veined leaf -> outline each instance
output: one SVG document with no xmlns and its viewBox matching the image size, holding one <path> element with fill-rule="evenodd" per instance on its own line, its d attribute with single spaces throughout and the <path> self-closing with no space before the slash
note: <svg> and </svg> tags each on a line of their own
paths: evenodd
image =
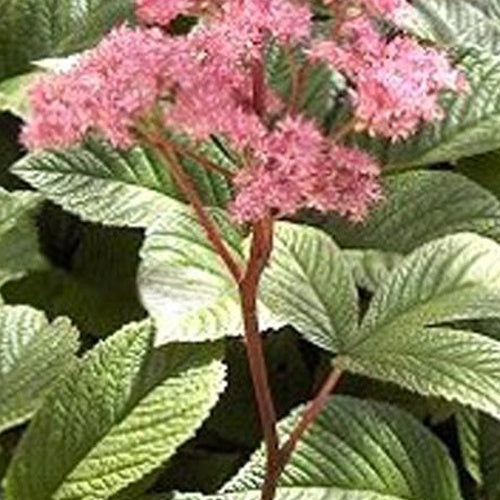
<svg viewBox="0 0 500 500">
<path fill-rule="evenodd" d="M 481 468 L 480 430 L 480 415 L 478 411 L 470 408 L 462 408 L 457 412 L 456 417 L 458 439 L 460 444 L 460 450 L 465 467 L 477 485 L 483 485 L 483 480 Z"/>
<path fill-rule="evenodd" d="M 357 327 L 358 317 L 357 293 L 352 275 L 344 260 L 342 253 L 330 237 L 321 231 L 304 225 L 297 225 L 286 223 L 277 223 L 273 251 L 269 265 L 263 275 L 260 291 L 262 300 L 266 305 L 281 322 L 290 324 L 303 333 L 308 340 L 328 350 L 335 351 L 339 349 L 343 338 L 350 336 Z"/>
<path fill-rule="evenodd" d="M 500 477 L 498 473 L 500 469 L 500 422 L 471 409 L 463 409 L 457 414 L 458 434 L 462 454 L 467 469 L 479 487 L 484 498 L 488 500 L 500 500 Z"/>
<path fill-rule="evenodd" d="M 368 250 L 345 249 L 343 253 L 344 258 L 348 266 L 352 272 L 357 286 L 370 292 L 374 293 L 378 287 L 389 275 L 393 268 L 401 262 L 403 258 L 400 254 L 367 249 Z"/>
<path fill-rule="evenodd" d="M 456 320 L 496 317 L 500 316 L 500 246 L 491 240 L 473 234 L 463 233 L 436 240 L 419 248 L 394 269 L 385 282 L 378 287 L 358 333 L 346 348 L 345 366 L 352 371 L 399 384 L 408 389 L 427 395 L 438 396 L 478 408 L 500 418 L 500 373 L 497 368 L 500 362 L 500 342 L 471 332 L 433 326 Z"/>
<path fill-rule="evenodd" d="M 341 396 L 335 396 L 303 437 L 280 479 L 276 500 L 403 500 L 457 500 L 461 498 L 453 464 L 443 445 L 411 416 L 388 405 Z M 238 475 L 225 486 L 220 494 L 206 497 L 186 494 L 178 496 L 179 500 L 194 500 L 202 498 L 213 500 L 258 500 L 264 473 L 264 451 L 260 449 Z M 298 412 L 281 422 L 281 430 L 285 436 L 290 432 L 297 420 Z"/>
<path fill-rule="evenodd" d="M 179 194 L 168 172 L 168 167 L 153 154 L 141 148 L 137 147 L 126 153 L 113 149 L 109 145 L 95 141 L 88 141 L 85 146 L 65 151 L 44 152 L 28 156 L 14 165 L 11 171 L 33 186 L 46 197 L 69 211 L 77 214 L 85 220 L 120 226 L 147 227 L 160 215 L 176 207 Z M 226 183 L 216 174 L 209 173 L 190 162 L 188 167 L 190 175 L 195 179 L 205 202 L 210 205 L 216 205 L 224 203 L 229 195 Z"/>
<path fill-rule="evenodd" d="M 90 46 L 99 39 L 114 25 L 132 17 L 134 3 L 130 0 L 114 0 L 110 2 L 106 0 L 1 0 L 0 35 L 0 78 L 21 73 L 27 70 L 31 61 L 48 57 L 68 54 Z"/>
<path fill-rule="evenodd" d="M 267 68 L 270 84 L 286 103 L 290 103 L 290 99 L 298 98 L 294 105 L 308 117 L 323 120 L 332 109 L 336 96 L 346 87 L 343 79 L 338 73 L 334 73 L 323 64 L 314 64 L 306 65 L 304 54 L 284 50 L 276 45 L 269 50 L 267 60 Z M 300 71 L 302 80 L 301 91 L 297 96 L 293 96 L 294 88 L 294 73 Z"/>
<path fill-rule="evenodd" d="M 163 351 L 153 351 L 151 346 L 154 334 L 150 321 L 128 325 L 87 354 L 48 395 L 24 436 L 9 467 L 5 482 L 7 500 L 22 500 L 105 499 L 152 471 L 172 455 L 181 444 L 190 438 L 208 415 L 224 385 L 224 367 L 218 359 L 220 347 L 207 345 L 202 346 L 174 345 Z"/>
<path fill-rule="evenodd" d="M 378 289 L 364 318 L 359 334 L 362 339 L 373 337 L 372 332 L 390 329 L 394 330 L 415 325 L 422 326 L 456 320 L 496 317 L 500 314 L 500 304 L 496 302 L 500 294 L 500 245 L 489 239 L 470 233 L 460 233 L 435 240 L 420 247 L 411 254 L 391 272 L 388 278 Z"/>
<path fill-rule="evenodd" d="M 471 231 L 500 241 L 500 201 L 487 190 L 458 174 L 442 171 L 419 171 L 403 173 L 386 177 L 383 184 L 385 197 L 370 213 L 363 223 L 353 224 L 329 215 L 319 220 L 319 225 L 329 233 L 343 247 L 374 249 L 405 254 L 434 239 L 458 232 Z"/>
<path fill-rule="evenodd" d="M 500 54 L 500 2 L 496 0 L 415 0 L 411 3 L 417 14 L 417 19 L 409 19 L 404 26 L 411 31 L 416 31 L 416 33 L 437 43 L 453 47 L 468 46 L 475 46 L 480 49 L 496 54 Z"/>
<path fill-rule="evenodd" d="M 37 232 L 34 218 L 42 197 L 34 193 L 26 191 L 8 192 L 0 187 L 0 286 L 11 280 L 19 279 L 25 275 L 28 271 L 42 269 L 47 263 L 39 251 Z"/>
<path fill-rule="evenodd" d="M 59 318 L 50 323 L 43 313 L 27 306 L 0 306 L 0 433 L 26 421 L 38 407 L 48 389 L 59 375 L 65 371 L 76 358 L 74 354 L 78 348 L 78 333 L 67 318 Z"/>
</svg>

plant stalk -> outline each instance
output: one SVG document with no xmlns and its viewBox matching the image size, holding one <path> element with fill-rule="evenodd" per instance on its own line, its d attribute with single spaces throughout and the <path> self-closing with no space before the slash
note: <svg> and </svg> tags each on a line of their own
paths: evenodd
<svg viewBox="0 0 500 500">
<path fill-rule="evenodd" d="M 271 477 L 278 464 L 279 454 L 279 443 L 276 428 L 276 414 L 270 388 L 259 325 L 258 320 L 257 308 L 258 290 L 260 279 L 271 254 L 273 238 L 273 219 L 268 215 L 266 218 L 254 224 L 249 260 L 245 274 L 239 286 L 245 331 L 245 343 L 250 370 L 266 447 L 267 460 L 266 477 Z M 263 487 L 261 500 L 270 500 L 274 499 L 275 485 L 271 484 Z"/>
<path fill-rule="evenodd" d="M 254 224 L 252 228 L 252 240 L 248 264 L 244 273 L 231 255 L 222 239 L 219 230 L 207 212 L 201 201 L 196 188 L 178 161 L 173 147 L 159 136 L 147 139 L 163 155 L 180 190 L 193 208 L 212 245 L 223 261 L 238 285 L 243 317 L 245 338 L 245 346 L 262 428 L 267 449 L 268 469 L 270 473 L 277 467 L 279 445 L 276 430 L 276 415 L 269 384 L 257 314 L 257 300 L 260 278 L 271 254 L 273 237 L 273 219 L 269 216 Z M 274 493 L 268 492 L 261 500 L 272 500 Z"/>
<path fill-rule="evenodd" d="M 241 268 L 229 251 L 220 234 L 219 229 L 207 212 L 194 185 L 183 169 L 176 156 L 175 151 L 171 145 L 160 137 L 148 139 L 162 154 L 170 167 L 171 172 L 177 185 L 182 193 L 195 211 L 196 215 L 208 238 L 217 253 L 221 258 L 234 279 L 238 284 L 241 280 L 243 275 Z"/>
</svg>

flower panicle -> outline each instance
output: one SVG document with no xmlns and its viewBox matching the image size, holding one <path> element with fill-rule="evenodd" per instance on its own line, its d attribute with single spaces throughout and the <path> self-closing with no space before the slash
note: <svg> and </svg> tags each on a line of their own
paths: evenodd
<svg viewBox="0 0 500 500">
<path fill-rule="evenodd" d="M 381 196 L 379 181 L 380 167 L 372 157 L 362 150 L 341 144 L 341 139 L 325 135 L 318 124 L 308 118 L 274 91 L 266 75 L 263 58 L 271 44 L 279 44 L 292 54 L 299 50 L 308 58 L 307 65 L 320 61 L 346 76 L 352 116 L 351 129 L 396 141 L 408 139 L 425 122 L 442 119 L 444 112 L 439 103 L 442 91 L 464 92 L 468 87 L 461 72 L 455 68 L 446 53 L 433 47 L 421 45 L 416 38 L 400 32 L 388 39 L 379 29 L 376 19 L 382 17 L 395 24 L 410 7 L 406 0 L 329 0 L 337 19 L 331 33 L 319 35 L 312 25 L 312 10 L 306 0 L 136 0 L 140 27 L 118 26 L 95 47 L 83 53 L 69 70 L 41 78 L 30 91 L 33 115 L 22 131 L 22 140 L 29 149 L 68 147 L 83 140 L 89 132 L 98 134 L 118 148 L 129 148 L 137 142 L 136 126 L 154 115 L 162 128 L 187 135 L 195 144 L 215 135 L 223 137 L 244 160 L 244 166 L 235 178 L 236 195 L 230 207 L 235 219 L 241 222 L 256 221 L 270 213 L 278 217 L 291 215 L 303 208 L 337 212 L 353 220 L 362 220 L 370 208 Z M 178 15 L 195 15 L 201 18 L 190 33 L 175 36 L 165 29 Z"/>
</svg>

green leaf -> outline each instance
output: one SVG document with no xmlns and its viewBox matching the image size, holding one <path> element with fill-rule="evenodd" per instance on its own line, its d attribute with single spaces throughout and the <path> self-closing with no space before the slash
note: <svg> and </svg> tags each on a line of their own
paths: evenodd
<svg viewBox="0 0 500 500">
<path fill-rule="evenodd" d="M 464 73 L 470 87 L 469 92 L 449 93 L 442 98 L 442 106 L 445 118 L 427 124 L 418 133 L 408 140 L 386 145 L 381 156 L 382 163 L 395 167 L 415 166 L 457 160 L 461 158 L 494 150 L 500 148 L 500 58 L 487 53 L 470 49 L 461 59 L 458 66 Z M 381 141 L 373 140 L 374 152 L 381 152 Z"/>
<path fill-rule="evenodd" d="M 43 73 L 39 71 L 33 71 L 28 73 L 11 78 L 0 82 L 0 111 L 8 111 L 21 118 L 26 119 L 30 113 L 30 104 L 28 99 L 27 90 L 32 83 Z"/>
<path fill-rule="evenodd" d="M 334 106 L 335 98 L 345 87 L 345 83 L 340 74 L 332 72 L 325 64 L 308 64 L 303 54 L 296 51 L 292 53 L 275 44 L 269 51 L 267 56 L 267 68 L 270 84 L 286 103 L 289 103 L 291 98 L 294 78 L 294 73 L 300 71 L 302 79 L 302 87 L 296 103 L 296 108 L 309 117 L 322 121 Z"/>
<path fill-rule="evenodd" d="M 431 326 L 458 320 L 498 317 L 500 313 L 500 246 L 492 241 L 473 234 L 463 233 L 436 240 L 419 248 L 394 269 L 385 282 L 377 289 L 359 331 L 346 348 L 345 367 L 354 372 L 394 383 L 424 395 L 438 396 L 480 409 L 500 418 L 500 373 L 498 369 L 500 362 L 500 342 L 471 332 Z"/>
<path fill-rule="evenodd" d="M 29 419 L 40 404 L 44 396 L 53 383 L 68 367 L 76 359 L 73 355 L 78 348 L 78 333 L 67 318 L 59 318 L 50 323 L 42 312 L 26 306 L 0 306 L 0 433 Z"/>
<path fill-rule="evenodd" d="M 416 19 L 408 19 L 407 23 L 402 22 L 406 28 L 437 43 L 453 47 L 468 46 L 475 46 L 484 51 L 488 51 L 494 54 L 500 54 L 500 2 L 496 0 L 414 0 L 412 4 L 418 14 Z"/>
<path fill-rule="evenodd" d="M 482 497 L 488 500 L 500 500 L 500 477 L 498 473 L 500 469 L 500 422 L 471 409 L 464 409 L 457 414 L 458 433 L 461 450 L 467 469 L 480 489 Z"/>
<path fill-rule="evenodd" d="M 147 230 L 145 242 L 141 252 L 142 262 L 139 269 L 139 291 L 146 309 L 154 319 L 158 329 L 156 341 L 158 345 L 173 341 L 194 342 L 218 339 L 227 336 L 240 336 L 243 332 L 240 305 L 236 284 L 221 259 L 216 253 L 194 214 L 188 209 L 170 211 Z M 243 263 L 243 238 L 224 212 L 215 209 L 212 213 L 234 258 L 238 262 Z M 262 305 L 261 310 L 261 323 L 264 329 L 273 325 L 268 311 Z"/>
<path fill-rule="evenodd" d="M 105 499 L 154 470 L 170 457 L 181 444 L 193 436 L 216 402 L 224 386 L 224 367 L 218 359 L 220 352 L 219 346 L 210 345 L 200 346 L 174 345 L 165 350 L 155 351 L 151 347 L 154 334 L 150 321 L 128 325 L 104 342 L 99 344 L 83 358 L 49 394 L 23 437 L 9 468 L 5 482 L 6 500 L 22 500 Z"/>
<path fill-rule="evenodd" d="M 70 317 L 82 333 L 100 337 L 109 335 L 127 323 L 145 318 L 146 314 L 139 301 L 136 283 L 136 277 L 139 260 L 138 255 L 142 240 L 142 232 L 135 229 L 107 227 L 83 224 L 53 206 L 45 208 L 41 215 L 40 226 L 45 250 L 55 265 L 46 271 L 32 273 L 23 279 L 6 285 L 2 290 L 3 297 L 7 303 L 28 304 L 43 310 L 51 317 L 62 315 Z"/>
<path fill-rule="evenodd" d="M 84 2 L 80 0 L 3 0 L 1 4 L 0 31 L 0 79 L 27 71 L 31 61 L 48 57 L 68 54 L 90 46 L 97 41 L 113 26 L 124 20 L 132 17 L 133 5 L 132 0 L 88 0 Z"/>
<path fill-rule="evenodd" d="M 368 249 L 375 249 L 398 253 L 408 253 L 424 243 L 443 236 L 463 231 L 471 231 L 500 241 L 500 201 L 487 190 L 458 174 L 444 171 L 415 171 L 390 176 L 383 179 L 384 199 L 371 211 L 366 220 L 359 224 L 349 223 L 337 217 L 328 216 L 321 219 L 319 223 L 341 246 Z"/>
<path fill-rule="evenodd" d="M 0 187 L 0 287 L 9 281 L 21 278 L 29 271 L 45 268 L 46 262 L 39 251 L 37 232 L 34 218 L 40 204 L 41 197 L 35 193 L 24 191 L 9 192 Z"/>
<path fill-rule="evenodd" d="M 462 408 L 456 413 L 457 432 L 460 445 L 460 450 L 465 467 L 471 476 L 478 485 L 482 485 L 483 481 L 481 469 L 480 442 L 480 415 L 478 411 L 468 408 Z"/>
<path fill-rule="evenodd" d="M 344 258 L 354 277 L 357 286 L 370 292 L 374 293 L 380 284 L 386 280 L 393 268 L 401 262 L 403 257 L 400 254 L 375 250 L 364 250 L 348 249 L 343 251 Z"/>
<path fill-rule="evenodd" d="M 11 171 L 33 186 L 47 198 L 71 212 L 75 213 L 85 220 L 120 226 L 147 227 L 160 215 L 176 207 L 179 194 L 168 172 L 168 167 L 153 154 L 139 147 L 125 153 L 112 148 L 107 144 L 95 141 L 88 141 L 86 145 L 71 150 L 43 152 L 25 157 L 14 165 Z M 196 182 L 201 191 L 205 203 L 215 205 L 223 203 L 228 195 L 220 183 L 224 183 L 217 174 L 208 174 L 202 169 L 190 163 L 189 172 Z"/>
<path fill-rule="evenodd" d="M 280 479 L 276 499 L 283 500 L 418 500 L 457 500 L 461 499 L 454 466 L 444 446 L 427 430 L 408 414 L 384 404 L 359 400 L 344 396 L 335 396 L 303 437 Z M 194 500 L 201 498 L 216 500 L 258 500 L 263 477 L 264 452 L 261 448 L 239 474 L 224 487 L 220 494 L 206 497 L 186 494 L 173 497 L 180 500 Z M 297 420 L 298 411 L 281 423 L 280 427 L 284 435 L 289 434 Z"/>
<path fill-rule="evenodd" d="M 456 167 L 459 172 L 480 185 L 495 195 L 500 200 L 500 150 L 496 150 L 485 154 L 463 159 L 458 162 Z"/>
<path fill-rule="evenodd" d="M 263 275 L 260 291 L 262 300 L 280 322 L 292 325 L 310 341 L 326 349 L 333 351 L 338 350 L 343 338 L 350 335 L 357 328 L 358 318 L 357 293 L 352 275 L 344 260 L 340 250 L 328 235 L 314 228 L 286 223 L 277 223 L 273 251 L 269 265 Z"/>
</svg>

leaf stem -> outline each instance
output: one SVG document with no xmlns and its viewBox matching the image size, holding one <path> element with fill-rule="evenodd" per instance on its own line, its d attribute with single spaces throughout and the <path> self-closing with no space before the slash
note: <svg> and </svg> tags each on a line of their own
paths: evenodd
<svg viewBox="0 0 500 500">
<path fill-rule="evenodd" d="M 289 460 L 299 441 L 324 408 L 328 401 L 331 393 L 337 385 L 343 373 L 343 369 L 339 367 L 335 367 L 325 381 L 315 398 L 309 402 L 305 409 L 299 422 L 290 435 L 288 439 L 278 451 L 278 457 L 273 469 L 267 469 L 262 492 L 261 500 L 273 500 L 277 487 L 277 483 L 280 476 Z"/>
<path fill-rule="evenodd" d="M 289 437 L 287 441 L 280 450 L 280 464 L 283 468 L 288 461 L 298 442 L 308 428 L 313 423 L 324 408 L 327 403 L 332 392 L 337 385 L 343 373 L 343 369 L 338 366 L 333 369 L 316 396 L 306 407 L 298 424 Z"/>
</svg>

